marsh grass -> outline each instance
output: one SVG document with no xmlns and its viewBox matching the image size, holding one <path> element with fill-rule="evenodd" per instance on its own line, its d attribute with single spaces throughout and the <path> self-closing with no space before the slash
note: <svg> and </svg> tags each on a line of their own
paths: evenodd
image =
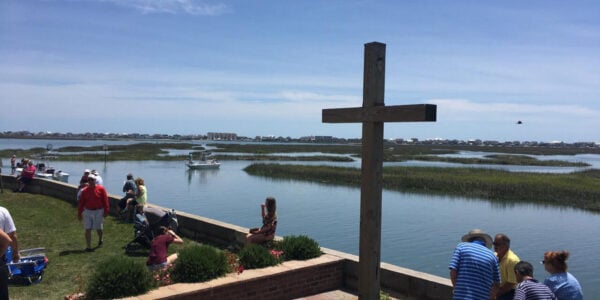
<svg viewBox="0 0 600 300">
<path fill-rule="evenodd" d="M 135 161 L 145 160 L 168 161 L 183 161 L 188 159 L 188 154 L 172 155 L 168 155 L 167 149 L 187 150 L 191 153 L 196 153 L 205 149 L 201 145 L 186 143 L 140 143 L 128 145 L 110 145 L 106 157 L 102 146 L 93 146 L 85 147 L 69 146 L 56 149 L 52 152 L 52 160 L 57 161 L 82 161 L 86 162 L 93 161 Z M 257 151 L 258 155 L 215 155 L 214 157 L 219 160 L 276 161 L 321 161 L 350 162 L 355 160 L 349 157 L 317 155 L 305 156 L 265 155 L 270 152 L 263 152 L 260 146 L 252 147 Z M 14 149 L 0 150 L 0 157 L 9 157 L 13 154 L 17 154 L 18 157 L 36 158 L 43 154 L 47 153 L 46 148 L 37 148 L 28 149 Z M 286 144 L 287 150 L 282 152 L 289 152 L 295 148 Z"/>
<path fill-rule="evenodd" d="M 517 147 L 490 147 L 455 145 L 399 145 L 386 143 L 383 153 L 383 160 L 389 162 L 413 160 L 452 162 L 467 164 L 502 164 L 544 166 L 588 166 L 584 163 L 549 160 L 540 160 L 527 155 L 571 155 L 583 153 L 600 153 L 600 149 L 590 148 Z M 217 148 L 211 150 L 217 160 L 276 161 L 320 161 L 349 162 L 354 161 L 351 157 L 360 158 L 361 146 L 356 144 L 270 144 L 254 143 L 246 144 L 220 143 L 207 145 Z M 102 146 L 93 146 L 83 147 L 69 146 L 56 149 L 52 152 L 53 159 L 59 161 L 125 161 L 155 160 L 160 161 L 180 161 L 189 159 L 187 154 L 177 155 L 168 155 L 168 149 L 188 150 L 193 153 L 198 151 L 205 150 L 201 145 L 189 143 L 162 142 L 152 143 L 145 142 L 127 145 L 110 145 L 106 157 Z M 45 148 L 38 147 L 30 149 L 12 149 L 0 150 L 0 157 L 10 157 L 13 153 L 20 157 L 36 158 L 47 152 Z M 440 157 L 435 155 L 456 153 L 460 151 L 467 151 L 498 152 L 507 154 L 491 154 L 483 158 L 472 158 Z M 309 155 L 305 156 L 283 155 L 270 155 L 274 153 L 291 153 L 293 152 L 311 152 L 346 155 L 348 156 Z M 225 152 L 243 153 L 235 155 L 218 155 Z M 247 153 L 253 155 L 243 155 Z"/>
<path fill-rule="evenodd" d="M 385 167 L 383 171 L 383 185 L 386 189 L 411 192 L 462 196 L 467 197 L 488 199 L 493 201 L 508 202 L 538 203 L 577 208 L 592 211 L 600 212 L 600 170 L 591 170 L 566 174 L 519 173 L 499 170 L 471 168 L 437 168 L 415 167 Z M 274 178 L 299 180 L 350 186 L 360 186 L 361 169 L 351 168 L 320 166 L 310 166 L 275 164 L 253 164 L 243 169 L 249 174 Z"/>
<path fill-rule="evenodd" d="M 467 164 L 482 164 L 505 165 L 517 165 L 540 166 L 576 167 L 586 167 L 591 165 L 581 162 L 572 162 L 556 160 L 542 160 L 526 155 L 497 155 L 487 155 L 482 158 L 472 158 L 450 157 L 429 156 L 421 155 L 413 156 L 411 159 L 423 161 L 434 161 Z"/>
</svg>

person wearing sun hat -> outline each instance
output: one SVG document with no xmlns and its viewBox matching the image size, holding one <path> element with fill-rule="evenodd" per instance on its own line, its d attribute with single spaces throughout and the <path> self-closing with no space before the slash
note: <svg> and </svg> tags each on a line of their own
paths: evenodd
<svg viewBox="0 0 600 300">
<path fill-rule="evenodd" d="M 479 229 L 473 229 L 461 237 L 462 242 L 458 244 L 454 250 L 452 258 L 449 265 L 450 273 L 450 277 L 453 287 L 453 299 L 494 299 L 500 283 L 500 275 L 498 262 L 495 254 L 491 250 L 493 244 L 491 236 Z"/>
<path fill-rule="evenodd" d="M 91 173 L 88 177 L 88 186 L 82 189 L 78 203 L 77 216 L 79 221 L 83 221 L 83 224 L 85 232 L 86 246 L 85 251 L 88 252 L 94 251 L 91 247 L 91 231 L 96 229 L 98 236 L 98 247 L 101 247 L 103 243 L 103 226 L 104 218 L 108 216 L 110 206 L 107 193 L 104 187 L 96 184 L 96 177 Z"/>
<path fill-rule="evenodd" d="M 80 188 L 87 184 L 87 179 L 90 174 L 90 170 L 89 169 L 85 169 L 82 176 L 81 175 L 80 182 Z"/>
</svg>

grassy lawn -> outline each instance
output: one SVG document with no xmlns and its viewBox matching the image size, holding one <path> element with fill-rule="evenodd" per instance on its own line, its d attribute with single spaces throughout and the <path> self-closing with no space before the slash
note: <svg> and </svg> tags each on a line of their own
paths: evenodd
<svg viewBox="0 0 600 300">
<path fill-rule="evenodd" d="M 46 247 L 45 253 L 49 260 L 41 283 L 29 286 L 9 286 L 10 299 L 64 299 L 65 295 L 85 290 L 87 280 L 93 271 L 96 263 L 107 257 L 125 255 L 123 247 L 133 239 L 133 225 L 125 223 L 111 216 L 105 219 L 104 236 L 104 245 L 90 253 L 84 251 L 85 245 L 84 231 L 82 225 L 77 219 L 76 207 L 61 200 L 46 196 L 23 193 L 14 193 L 6 189 L 0 196 L 0 206 L 6 207 L 10 212 L 16 225 L 21 249 Z M 141 251 L 134 258 L 144 265 L 148 251 Z M 97 245 L 97 234 L 92 232 L 92 246 Z M 173 245 L 169 248 L 170 252 L 176 252 L 180 245 Z"/>
</svg>

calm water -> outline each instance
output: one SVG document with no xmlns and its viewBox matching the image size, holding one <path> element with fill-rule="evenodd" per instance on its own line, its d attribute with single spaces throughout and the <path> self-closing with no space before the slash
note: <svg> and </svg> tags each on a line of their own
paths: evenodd
<svg viewBox="0 0 600 300">
<path fill-rule="evenodd" d="M 447 266 L 452 252 L 462 235 L 473 228 L 481 228 L 492 235 L 501 231 L 512 237 L 512 248 L 521 258 L 534 264 L 536 277 L 542 279 L 547 275 L 540 263 L 544 250 L 570 250 L 569 269 L 581 282 L 587 299 L 600 299 L 600 278 L 595 274 L 600 264 L 596 254 L 600 246 L 600 215 L 579 210 L 523 204 L 503 205 L 482 200 L 383 191 L 382 261 L 448 278 Z M 85 167 L 99 170 L 110 193 L 121 195 L 121 187 L 127 173 L 131 172 L 146 179 L 150 202 L 245 227 L 258 227 L 260 220 L 259 205 L 267 195 L 277 197 L 279 219 L 278 236 L 305 234 L 317 240 L 322 246 L 358 255 L 359 211 L 360 189 L 284 180 L 276 180 L 250 176 L 241 170 L 252 162 L 242 161 L 224 161 L 220 170 L 187 171 L 183 162 L 144 161 L 140 162 L 91 163 L 65 162 L 50 163 L 55 167 L 71 174 L 69 183 L 76 183 Z M 0 139 L 0 149 L 15 148 L 45 147 L 48 141 L 13 140 L 9 143 Z M 546 159 L 564 159 L 587 161 L 598 167 L 600 155 L 583 155 L 574 157 L 546 157 Z M 50 141 L 56 147 L 71 145 L 103 145 L 105 141 Z M 529 167 L 530 171 L 540 172 L 539 168 Z M 4 166 L 8 164 L 7 158 L 3 158 Z M 461 155 L 476 155 L 470 152 Z"/>
</svg>

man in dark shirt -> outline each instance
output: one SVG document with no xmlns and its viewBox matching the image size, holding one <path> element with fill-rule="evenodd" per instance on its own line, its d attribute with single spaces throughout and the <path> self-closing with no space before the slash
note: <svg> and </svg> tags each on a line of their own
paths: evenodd
<svg viewBox="0 0 600 300">
<path fill-rule="evenodd" d="M 518 284 L 515 291 L 514 300 L 555 300 L 557 299 L 550 289 L 547 286 L 533 278 L 533 266 L 529 262 L 521 261 L 515 265 L 514 270 Z"/>
</svg>

